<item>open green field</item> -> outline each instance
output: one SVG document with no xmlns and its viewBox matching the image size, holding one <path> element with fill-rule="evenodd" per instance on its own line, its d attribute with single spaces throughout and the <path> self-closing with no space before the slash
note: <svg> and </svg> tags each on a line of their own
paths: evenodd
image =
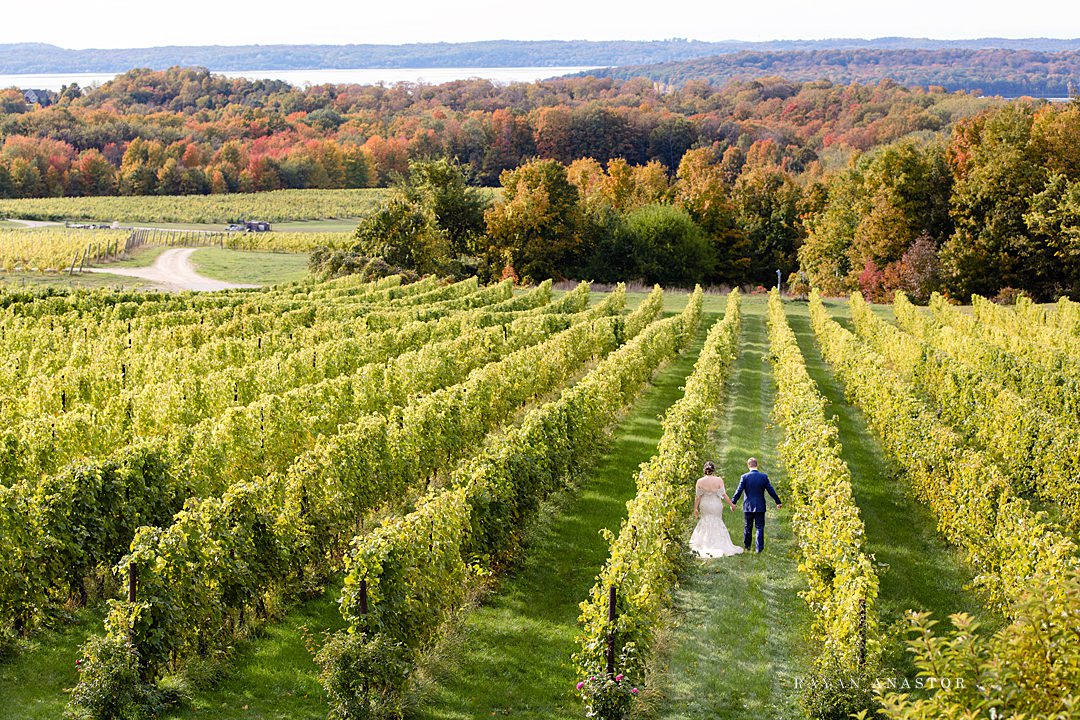
<svg viewBox="0 0 1080 720">
<path fill-rule="evenodd" d="M 308 255 L 304 253 L 286 253 L 252 252 L 212 248 L 203 248 L 196 251 L 191 258 L 191 262 L 200 274 L 213 279 L 239 283 L 270 285 L 293 282 L 305 278 L 308 274 Z"/>
<path fill-rule="evenodd" d="M 723 318 L 728 296 L 717 293 L 701 297 L 701 320 L 680 352 L 581 351 L 589 336 L 561 342 L 560 331 L 546 331 L 512 349 L 514 334 L 541 321 L 538 312 L 556 302 L 569 323 L 604 323 L 609 294 L 470 287 L 379 289 L 340 282 L 238 294 L 239 306 L 201 309 L 208 328 L 219 318 L 246 317 L 253 331 L 222 321 L 237 338 L 220 337 L 197 356 L 184 351 L 145 361 L 157 379 L 191 389 L 190 362 L 212 363 L 200 372 L 239 398 L 200 418 L 163 422 L 158 430 L 199 446 L 188 459 L 162 455 L 164 467 L 193 468 L 203 496 L 222 498 L 234 515 L 203 504 L 190 519 L 166 519 L 162 533 L 138 540 L 140 557 L 161 559 L 138 583 L 177 620 L 171 631 L 190 639 L 159 674 L 183 688 L 184 700 L 163 717 L 227 719 L 325 718 L 329 703 L 313 656 L 332 633 L 355 623 L 357 581 L 365 577 L 382 631 L 425 640 L 411 663 L 404 701 L 407 718 L 584 718 L 572 656 L 578 649 L 580 608 L 611 550 L 603 531 L 618 532 L 634 494 L 637 468 L 660 451 L 664 414 L 683 396 L 712 326 Z M 687 458 L 686 492 L 676 508 L 682 542 L 689 534 L 693 482 L 704 459 L 712 459 L 731 493 L 750 455 L 760 458 L 785 504 L 767 513 L 765 553 L 702 561 L 683 552 L 662 627 L 649 648 L 649 672 L 630 679 L 641 688 L 633 718 L 806 719 L 799 683 L 812 675 L 822 651 L 813 608 L 802 597 L 811 585 L 799 546 L 807 516 L 791 498 L 797 468 L 783 466 L 779 451 L 787 431 L 774 414 L 778 383 L 768 329 L 766 295 L 742 296 L 737 350 L 700 456 Z M 861 405 L 816 334 L 806 300 L 784 302 L 787 320 L 850 474 L 851 496 L 865 530 L 861 542 L 881 586 L 870 610 L 880 622 L 873 651 L 883 676 L 914 678 L 919 672 L 903 643 L 906 612 L 970 613 L 992 632 L 1006 623 L 976 577 L 994 571 L 942 535 L 940 509 L 920 495 L 894 445 L 873 424 L 878 408 Z M 30 633 L 0 665 L 0 719 L 56 717 L 67 702 L 80 641 L 103 634 L 103 597 L 91 595 L 91 608 L 56 615 L 57 629 Z M 504 499 L 494 484 L 473 508 L 478 528 L 495 516 L 510 535 L 491 529 L 490 555 L 459 545 L 452 514 L 426 516 L 423 509 L 443 500 L 488 473 L 504 473 L 528 500 Z M 294 282 L 306 276 L 305 256 L 207 249 L 194 253 L 193 264 L 208 277 L 243 282 Z M 375 349 L 362 327 L 364 314 L 377 314 L 381 328 L 449 317 L 480 317 L 488 306 L 512 307 L 501 328 L 465 325 L 423 342 L 431 354 Z M 567 431 L 569 419 L 542 426 L 550 441 L 517 442 L 597 373 L 624 372 L 633 364 L 644 381 L 623 405 L 614 398 L 575 409 L 579 440 Z M 355 490 L 333 478 L 373 461 L 383 463 L 364 480 L 402 472 L 403 493 L 348 519 L 335 515 Z M 657 313 L 634 337 L 643 338 L 686 316 L 689 294 L 630 292 L 619 314 L 626 327 L 641 313 Z M 271 540 L 296 558 L 315 543 L 318 568 L 293 577 L 269 549 Z M 476 431 L 464 420 L 476 403 L 507 403 L 505 415 Z M 845 329 L 866 333 L 847 300 L 827 300 L 825 313 Z M 365 415 L 394 418 L 393 443 L 361 433 Z M 331 344 L 355 338 L 351 353 L 392 352 L 368 358 L 384 367 L 376 377 Z M 4 406 L 30 423 L 48 397 Z M 397 393 L 365 411 L 349 405 L 363 393 L 390 392 Z M 84 448 L 92 463 L 120 457 L 122 445 Z M 437 459 L 412 449 L 431 437 L 447 438 Z M 244 367 L 257 364 L 275 372 L 250 389 Z M 101 317 L 103 349 L 110 334 L 141 333 Z M 82 399 L 73 409 L 108 423 L 106 410 Z M 742 544 L 742 514 L 724 513 L 733 541 Z M 1059 515 L 1042 516 L 1047 531 L 1074 536 Z M 1041 311 L 1065 325 L 1076 308 L 1064 304 Z M 173 556 L 196 541 L 228 552 Z M 1055 340 L 1055 352 L 1067 368 L 1072 346 L 1067 338 Z M 896 328 L 892 307 L 874 306 L 873 316 Z M 340 558 L 363 552 L 379 561 L 364 566 Z M 165 399 L 133 395 L 134 412 Z M 548 362 L 567 365 L 547 386 Z M 209 609 L 180 600 L 202 591 Z M 127 377 L 138 377 L 139 365 L 125 355 Z M 120 361 L 101 357 L 102 379 Z M 935 398 L 913 387 L 911 393 L 932 408 Z M 454 574 L 465 556 L 474 564 L 469 574 Z M 67 575 L 38 581 L 56 584 L 55 603 Z M 338 489 L 333 499 L 321 499 L 326 482 Z M 115 563 L 128 551 L 123 543 L 112 551 Z M 228 427 L 207 424 L 228 413 Z M 452 399 L 461 415 L 441 412 Z M 561 467 L 553 479 L 537 468 Z M 983 446 L 957 435 L 975 453 Z M 594 436 L 591 421 L 610 427 Z M 145 249 L 133 263 L 153 261 Z M 324 392 L 349 387 L 333 400 Z M 149 657 L 155 648 L 137 637 Z M 874 372 L 894 372 L 884 361 Z"/>
</svg>

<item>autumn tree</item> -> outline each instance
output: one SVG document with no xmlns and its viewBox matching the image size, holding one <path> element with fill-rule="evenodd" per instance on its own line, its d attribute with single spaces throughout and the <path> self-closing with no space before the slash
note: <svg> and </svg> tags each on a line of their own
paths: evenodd
<svg viewBox="0 0 1080 720">
<path fill-rule="evenodd" d="M 752 251 L 748 280 L 766 284 L 774 280 L 774 273 L 778 268 L 785 277 L 797 268 L 796 252 L 805 233 L 799 215 L 800 190 L 788 172 L 776 168 L 756 167 L 741 174 L 732 191 L 737 226 L 744 236 Z"/>
<path fill-rule="evenodd" d="M 485 213 L 489 243 L 489 262 L 511 265 L 523 279 L 564 278 L 566 269 L 579 261 L 578 211 L 579 191 L 568 179 L 566 166 L 554 160 L 532 160 L 512 171 L 504 172 L 500 178 L 504 199 Z"/>
<path fill-rule="evenodd" d="M 677 180 L 674 186 L 674 202 L 686 211 L 705 235 L 712 247 L 713 262 L 712 277 L 716 281 L 738 285 L 747 282 L 751 264 L 750 256 L 751 250 L 746 241 L 746 236 L 738 226 L 736 212 L 724 175 L 724 168 L 716 163 L 716 151 L 712 148 L 698 148 L 686 152 L 678 165 Z"/>
<path fill-rule="evenodd" d="M 1014 103 L 993 112 L 962 122 L 955 129 L 948 153 L 955 180 L 951 205 L 955 231 L 942 248 L 948 290 L 956 298 L 967 298 L 973 293 L 992 296 L 1005 286 L 1040 292 L 1052 279 L 1058 269 L 1044 237 L 1031 232 L 1025 221 L 1030 198 L 1042 191 L 1046 183 L 1046 170 L 1031 147 L 1033 112 L 1030 106 Z"/>
</svg>

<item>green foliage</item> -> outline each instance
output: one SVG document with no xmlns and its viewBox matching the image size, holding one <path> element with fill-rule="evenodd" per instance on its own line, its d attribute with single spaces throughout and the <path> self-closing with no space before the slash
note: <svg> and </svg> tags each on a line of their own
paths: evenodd
<svg viewBox="0 0 1080 720">
<path fill-rule="evenodd" d="M 563 277 L 565 270 L 573 261 L 578 250 L 579 240 L 578 231 L 579 191 L 568 179 L 566 167 L 555 160 L 533 160 L 502 174 L 499 179 L 503 189 L 503 200 L 485 213 L 489 242 L 488 261 L 494 269 L 501 263 L 512 267 L 522 278 Z"/>
<path fill-rule="evenodd" d="M 41 220 L 66 220 L 75 219 L 111 222 L 115 220 L 126 223 L 205 223 L 224 224 L 243 219 L 274 222 L 363 217 L 373 211 L 387 197 L 384 190 L 283 190 L 253 194 L 222 194 L 194 196 L 48 198 L 0 201 L 0 215 Z"/>
<path fill-rule="evenodd" d="M 638 693 L 638 689 L 625 680 L 622 674 L 611 676 L 606 674 L 591 676 L 578 683 L 578 689 L 584 699 L 586 709 L 585 716 L 597 720 L 621 720 L 631 709 L 633 700 Z"/>
<path fill-rule="evenodd" d="M 861 157 L 854 165 L 828 181 L 825 205 L 807 218 L 808 237 L 798 252 L 800 264 L 814 286 L 832 294 L 853 287 L 868 261 L 876 268 L 891 269 L 899 276 L 904 273 L 900 261 L 919 238 L 927 238 L 934 251 L 953 232 L 949 204 L 953 180 L 942 145 L 936 141 L 909 140 L 895 142 Z M 926 278 L 927 270 L 922 270 L 917 279 L 908 280 L 908 291 L 917 282 L 935 282 L 936 278 Z M 897 288 L 899 280 L 890 279 L 889 291 Z M 908 258 L 907 267 L 921 265 Z M 929 291 L 941 289 L 934 283 Z"/>
<path fill-rule="evenodd" d="M 668 285 L 688 286 L 702 281 L 712 273 L 713 257 L 709 244 L 704 235 L 686 211 L 669 205 L 648 205 L 631 212 L 626 218 L 626 227 L 633 239 L 635 262 L 646 282 Z"/>
<path fill-rule="evenodd" d="M 779 168 L 754 167 L 742 172 L 732 190 L 732 200 L 736 215 L 736 222 L 749 247 L 751 260 L 746 279 L 769 284 L 778 268 L 784 276 L 797 269 L 796 250 L 804 235 L 799 213 L 800 190 L 789 173 Z"/>
<path fill-rule="evenodd" d="M 447 158 L 433 161 L 414 161 L 409 164 L 409 173 L 398 180 L 387 203 L 374 213 L 361 221 L 356 230 L 357 243 L 352 252 L 364 257 L 381 258 L 391 265 L 422 273 L 445 271 L 454 263 L 476 264 L 470 258 L 477 254 L 479 239 L 484 230 L 484 214 L 489 198 L 478 189 L 468 186 L 465 168 Z"/>
<path fill-rule="evenodd" d="M 383 258 L 387 263 L 410 269 L 422 274 L 434 273 L 449 257 L 449 244 L 440 232 L 427 208 L 415 206 L 402 197 L 393 197 L 386 205 L 359 223 L 355 234 L 356 244 L 354 250 L 362 256 Z"/>
<path fill-rule="evenodd" d="M 83 647 L 83 657 L 79 659 L 80 671 L 79 682 L 72 691 L 67 717 L 77 720 L 142 720 L 154 717 L 163 709 L 161 694 L 145 683 L 141 675 L 138 652 L 132 644 L 119 638 L 95 637 Z"/>
<path fill-rule="evenodd" d="M 909 648 L 930 692 L 928 698 L 905 692 L 881 691 L 882 715 L 893 720 L 926 720 L 948 718 L 990 717 L 1011 720 L 1056 720 L 1073 717 L 1080 698 L 1076 692 L 1080 685 L 1080 578 L 1077 574 L 1053 580 L 1038 574 L 1018 599 L 1013 622 L 988 637 L 969 615 L 951 615 L 952 628 L 944 634 L 935 630 L 936 623 L 926 614 L 911 614 Z"/>
<path fill-rule="evenodd" d="M 893 368 L 911 380 L 916 387 L 936 404 L 942 417 L 961 432 L 999 466 L 1017 492 L 1026 495 L 1033 494 L 1058 507 L 1070 529 L 1080 528 L 1080 454 L 1076 450 L 1076 422 L 1059 414 L 1052 415 L 1027 398 L 1000 384 L 996 379 L 1000 372 L 984 363 L 997 361 L 998 357 L 967 348 L 972 344 L 954 335 L 944 341 L 957 343 L 961 346 L 947 351 L 928 338 L 938 338 L 931 323 L 921 320 L 902 294 L 897 295 L 894 312 L 913 333 L 909 334 L 882 320 L 855 293 L 851 302 L 853 320 L 860 335 L 867 339 L 890 363 Z M 957 354 L 966 355 L 963 362 L 956 359 Z"/>
<path fill-rule="evenodd" d="M 976 584 L 992 607 L 1008 615 L 1037 572 L 1052 578 L 1063 578 L 1077 566 L 1074 541 L 1049 526 L 1044 515 L 1033 511 L 1028 501 L 1014 493 L 1003 473 L 981 452 L 965 445 L 961 438 L 916 397 L 911 386 L 886 366 L 886 361 L 861 340 L 829 318 L 819 296 L 811 294 L 811 319 L 824 355 L 844 381 L 846 393 L 866 415 L 869 426 L 879 438 L 886 452 L 902 468 L 916 495 L 935 515 L 940 533 L 950 542 L 961 549 L 978 572 Z"/>
<path fill-rule="evenodd" d="M 340 631 L 330 636 L 314 658 L 320 669 L 319 678 L 329 698 L 331 720 L 372 720 L 384 718 L 397 718 L 402 715 L 401 696 L 410 675 L 408 652 L 403 644 L 391 640 L 384 634 L 369 635 Z"/>
<path fill-rule="evenodd" d="M 1076 263 L 1075 240 L 1066 187 L 1080 172 L 1073 150 L 1056 136 L 1062 132 L 1067 136 L 1076 111 L 1067 109 L 1037 113 L 1028 105 L 1012 104 L 956 126 L 949 152 L 956 179 L 950 209 L 957 230 L 942 248 L 942 258 L 947 269 L 947 288 L 954 297 L 967 297 L 973 293 L 992 296 L 1005 286 L 1028 290 L 1040 298 L 1048 298 L 1060 293 L 1075 293 Z"/>
<path fill-rule="evenodd" d="M 880 703 L 874 692 L 875 686 L 879 683 L 879 679 L 876 666 L 852 670 L 823 669 L 819 664 L 818 669 L 801 679 L 803 685 L 800 689 L 799 704 L 807 718 L 814 720 L 848 720 L 862 713 L 873 713 L 880 709 Z"/>
<path fill-rule="evenodd" d="M 326 557 L 339 557 L 360 516 L 401 494 L 454 461 L 532 397 L 565 383 L 585 361 L 618 345 L 621 332 L 638 332 L 647 314 L 659 312 L 659 300 L 627 318 L 611 318 L 622 298 L 567 318 L 565 311 L 579 310 L 588 299 L 585 286 L 567 296 L 552 313 L 545 304 L 551 296 L 549 283 L 511 300 L 508 283 L 451 299 L 460 308 L 490 304 L 515 322 L 468 330 L 453 340 L 459 350 L 435 346 L 420 351 L 429 361 L 415 356 L 369 367 L 344 385 L 344 393 L 327 394 L 324 385 L 307 397 L 269 399 L 259 407 L 228 414 L 229 423 L 217 423 L 184 447 L 192 476 L 205 477 L 211 491 L 231 483 L 220 495 L 191 499 L 168 527 L 140 528 L 119 570 L 133 563 L 139 572 L 139 602 L 116 604 L 106 624 L 112 637 L 132 637 L 150 677 L 157 677 L 167 664 L 178 665 L 219 648 L 270 613 L 272 607 L 327 575 Z M 475 281 L 400 299 L 422 310 L 439 305 L 424 299 L 459 286 L 475 290 Z M 487 314 L 463 312 L 457 323 L 458 332 L 483 320 Z M 383 398 L 364 411 L 354 403 L 370 391 Z M 310 413 L 312 396 L 326 409 L 325 422 Z M 403 575 L 402 583 L 423 581 L 427 575 Z"/>
<path fill-rule="evenodd" d="M 354 632 L 370 626 L 405 644 L 413 653 L 428 646 L 452 613 L 462 605 L 466 573 L 488 574 L 505 566 L 520 542 L 519 532 L 545 497 L 561 487 L 598 447 L 612 421 L 612 410 L 628 404 L 663 359 L 670 357 L 693 338 L 701 312 L 701 292 L 696 292 L 681 315 L 651 323 L 663 304 L 659 289 L 625 321 L 626 343 L 599 362 L 596 367 L 556 399 L 529 412 L 520 425 L 495 437 L 472 459 L 449 476 L 446 488 L 429 492 L 409 514 L 389 520 L 376 530 L 354 538 L 346 563 L 347 573 L 340 607 Z M 368 613 L 361 612 L 361 581 L 366 589 Z"/>
</svg>

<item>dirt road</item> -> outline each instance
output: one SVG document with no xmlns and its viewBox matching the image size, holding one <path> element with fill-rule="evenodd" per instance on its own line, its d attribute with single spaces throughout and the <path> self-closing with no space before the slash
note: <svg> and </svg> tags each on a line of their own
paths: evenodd
<svg viewBox="0 0 1080 720">
<path fill-rule="evenodd" d="M 195 252 L 197 248 L 175 248 L 166 250 L 160 254 L 153 266 L 138 268 L 87 268 L 86 272 L 96 272 L 140 278 L 157 284 L 163 289 L 173 291 L 185 290 L 210 291 L 239 288 L 253 288 L 259 285 L 233 283 L 210 279 L 198 274 L 190 261 L 191 254 Z"/>
</svg>

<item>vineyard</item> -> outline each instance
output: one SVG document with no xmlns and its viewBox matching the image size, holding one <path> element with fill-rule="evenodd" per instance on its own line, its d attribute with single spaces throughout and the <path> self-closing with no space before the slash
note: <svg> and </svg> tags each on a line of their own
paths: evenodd
<svg viewBox="0 0 1080 720">
<path fill-rule="evenodd" d="M 971 314 L 936 297 L 923 309 L 899 294 L 892 307 L 849 301 L 694 293 L 572 290 L 425 279 L 407 285 L 395 276 L 375 282 L 346 278 L 213 293 L 0 291 L 0 718 L 215 717 L 474 717 L 494 714 L 615 720 L 646 709 L 657 717 L 843 717 L 862 711 L 929 720 L 993 707 L 993 717 L 1069 717 L 1080 682 L 1080 590 L 1075 542 L 1080 523 L 1080 309 L 1073 303 L 1003 307 L 977 299 Z M 769 515 L 767 552 L 701 563 L 687 551 L 693 483 L 711 457 L 732 492 L 749 454 L 760 457 L 785 503 Z M 882 687 L 881 677 L 967 677 L 967 686 Z M 297 689 L 285 691 L 261 662 L 283 666 Z M 257 660 L 272 641 L 294 649 L 271 661 Z M 741 540 L 742 515 L 724 517 L 734 541 Z"/>
<path fill-rule="evenodd" d="M 145 223 L 194 223 L 221 224 L 253 219 L 277 222 L 334 218 L 359 218 L 371 213 L 385 199 L 385 191 L 377 189 L 340 189 L 336 190 L 282 190 L 254 193 L 166 196 L 105 196 L 0 200 L 0 218 L 17 218 L 30 220 L 55 221 L 75 219 L 100 222 Z"/>
<path fill-rule="evenodd" d="M 77 271 L 88 265 L 106 267 L 109 261 L 126 257 L 125 248 L 150 244 L 164 246 L 208 246 L 235 250 L 307 253 L 318 247 L 347 248 L 355 242 L 351 233 L 327 232 L 274 232 L 260 233 L 153 230 L 124 230 L 102 229 L 92 230 L 45 227 L 29 229 L 0 229 L 0 271 L 22 273 Z"/>
</svg>

